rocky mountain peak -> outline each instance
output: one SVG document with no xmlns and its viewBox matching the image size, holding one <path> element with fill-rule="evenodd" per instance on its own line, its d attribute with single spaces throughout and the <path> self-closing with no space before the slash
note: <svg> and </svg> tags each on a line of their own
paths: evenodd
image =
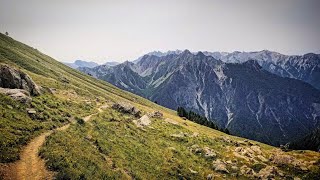
<svg viewBox="0 0 320 180">
<path fill-rule="evenodd" d="M 199 51 L 197 51 L 199 52 L 195 55 L 201 57 L 202 58 L 206 56 L 203 52 Z"/>
<path fill-rule="evenodd" d="M 191 55 L 193 54 L 187 49 L 185 49 L 181 54 L 182 56 Z"/>
</svg>

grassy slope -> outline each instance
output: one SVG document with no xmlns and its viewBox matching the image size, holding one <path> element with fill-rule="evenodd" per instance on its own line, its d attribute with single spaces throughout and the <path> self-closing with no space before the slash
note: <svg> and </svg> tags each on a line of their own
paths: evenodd
<svg viewBox="0 0 320 180">
<path fill-rule="evenodd" d="M 1 110 L 0 115 L 0 129 L 1 135 L 0 140 L 1 150 L 0 162 L 8 162 L 17 160 L 20 148 L 32 138 L 41 132 L 66 123 L 77 116 L 82 117 L 90 113 L 95 112 L 98 105 L 105 102 L 110 103 L 120 101 L 125 101 L 129 102 L 145 112 L 151 112 L 155 110 L 159 110 L 164 113 L 165 118 L 169 118 L 179 123 L 179 125 L 168 124 L 159 119 L 152 119 L 152 128 L 147 128 L 143 130 L 136 128 L 132 121 L 134 117 L 124 115 L 109 109 L 93 118 L 92 122 L 83 125 L 77 124 L 73 125 L 65 132 L 56 132 L 48 138 L 45 145 L 41 150 L 41 155 L 48 160 L 47 164 L 50 169 L 60 172 L 56 176 L 75 179 L 84 178 L 117 178 L 128 179 L 132 177 L 139 179 L 175 179 L 180 176 L 193 178 L 203 178 L 210 173 L 214 173 L 223 178 L 223 175 L 212 170 L 212 160 L 190 152 L 189 147 L 196 143 L 202 147 L 207 146 L 216 151 L 219 159 L 238 161 L 238 166 L 245 164 L 250 167 L 254 165 L 233 156 L 232 152 L 235 147 L 231 144 L 221 140 L 220 136 L 230 137 L 234 141 L 244 140 L 241 138 L 229 136 L 225 134 L 177 117 L 173 111 L 157 105 L 143 98 L 121 90 L 103 81 L 98 80 L 72 69 L 32 48 L 14 40 L 0 33 L 0 63 L 5 63 L 21 69 L 30 75 L 36 83 L 45 88 L 56 88 L 55 94 L 46 93 L 34 99 L 31 105 L 37 110 L 37 117 L 32 118 L 27 115 L 25 111 L 26 106 L 0 95 Z M 302 153 L 294 152 L 288 154 L 303 160 L 317 160 L 320 156 L 316 153 L 308 151 Z M 170 134 L 176 134 L 181 132 L 192 134 L 196 132 L 200 133 L 199 137 L 172 138 Z M 306 174 L 287 167 L 280 167 L 284 172 L 301 177 Z M 268 156 L 274 152 L 275 148 L 257 142 L 262 148 L 264 153 Z M 318 170 L 312 166 L 312 172 Z M 191 173 L 191 169 L 199 173 Z"/>
</svg>

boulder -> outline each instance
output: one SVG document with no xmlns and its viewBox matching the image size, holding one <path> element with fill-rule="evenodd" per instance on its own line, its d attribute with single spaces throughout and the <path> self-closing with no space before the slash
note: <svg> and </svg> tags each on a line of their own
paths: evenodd
<svg viewBox="0 0 320 180">
<path fill-rule="evenodd" d="M 7 65 L 1 64 L 0 65 L 0 87 L 4 88 L 15 89 L 23 89 L 29 92 L 31 95 L 36 96 L 41 94 L 41 93 L 40 89 L 28 75 L 20 70 L 18 70 Z"/>
<path fill-rule="evenodd" d="M 247 144 L 247 143 L 243 141 L 238 141 L 234 144 L 237 146 L 241 146 L 239 145 L 246 146 Z"/>
<path fill-rule="evenodd" d="M 127 103 L 121 102 L 123 103 L 116 103 L 112 105 L 112 108 L 122 113 L 125 113 L 133 115 L 136 117 L 139 117 L 140 119 L 141 115 L 141 111 L 139 110 L 135 107 L 128 103 Z"/>
<path fill-rule="evenodd" d="M 199 135 L 199 133 L 198 132 L 194 132 L 191 136 L 192 137 L 198 137 Z"/>
<path fill-rule="evenodd" d="M 151 119 L 152 118 L 162 118 L 163 116 L 163 115 L 160 111 L 156 111 L 150 114 Z"/>
<path fill-rule="evenodd" d="M 269 166 L 265 167 L 266 168 L 260 170 L 258 174 L 257 174 L 254 176 L 260 179 L 269 179 L 273 178 L 279 174 L 279 172 L 277 171 L 279 171 L 277 167 L 272 166 Z"/>
<path fill-rule="evenodd" d="M 268 159 L 261 155 L 259 155 L 258 154 L 257 159 L 265 163 L 269 161 Z"/>
<path fill-rule="evenodd" d="M 177 134 L 172 134 L 169 136 L 174 137 L 181 138 L 185 137 L 189 137 L 189 135 L 190 134 L 181 132 Z"/>
<path fill-rule="evenodd" d="M 227 168 L 225 163 L 219 159 L 218 159 L 214 161 L 213 162 L 213 169 L 216 171 L 224 173 L 229 173 L 228 169 Z"/>
<path fill-rule="evenodd" d="M 214 178 L 213 174 L 208 174 L 207 176 L 207 180 L 213 180 Z"/>
<path fill-rule="evenodd" d="M 229 160 L 225 162 L 228 164 L 233 164 L 231 160 Z"/>
<path fill-rule="evenodd" d="M 21 89 L 12 89 L 4 88 L 0 88 L 0 93 L 8 96 L 17 101 L 20 101 L 22 103 L 28 103 L 32 101 L 32 97 L 31 99 L 29 92 L 25 90 Z"/>
<path fill-rule="evenodd" d="M 49 88 L 50 93 L 53 94 L 57 91 L 56 88 Z"/>
<path fill-rule="evenodd" d="M 175 153 L 179 152 L 178 151 L 175 147 L 168 147 L 169 150 Z"/>
<path fill-rule="evenodd" d="M 253 169 L 250 168 L 245 165 L 244 165 L 240 167 L 240 170 L 241 174 L 242 174 L 246 176 L 251 176 L 255 174 L 253 170 Z"/>
<path fill-rule="evenodd" d="M 275 154 L 271 156 L 270 160 L 274 163 L 279 165 L 292 164 L 290 163 L 294 162 L 294 157 L 288 155 L 282 154 Z"/>
<path fill-rule="evenodd" d="M 194 170 L 193 171 L 190 167 L 189 169 L 192 174 L 197 174 L 198 172 Z"/>
<path fill-rule="evenodd" d="M 170 123 L 174 125 L 178 125 L 179 123 L 169 118 L 166 118 L 165 121 L 166 122 Z"/>
<path fill-rule="evenodd" d="M 208 147 L 204 147 L 203 149 L 204 153 L 204 156 L 207 158 L 216 158 L 217 156 L 217 155 L 213 150 Z"/>
<path fill-rule="evenodd" d="M 231 166 L 231 170 L 235 172 L 236 172 L 240 169 L 236 166 Z"/>
<path fill-rule="evenodd" d="M 196 144 L 195 144 L 190 147 L 190 151 L 197 154 L 201 154 L 203 150 L 202 151 L 202 147 L 201 149 L 200 146 Z"/>
<path fill-rule="evenodd" d="M 28 114 L 36 114 L 36 110 L 32 108 L 28 108 L 26 109 Z"/>
<path fill-rule="evenodd" d="M 262 154 L 261 148 L 258 146 L 254 146 L 256 145 L 252 146 L 249 148 L 257 154 L 260 155 Z"/>
<path fill-rule="evenodd" d="M 135 123 L 137 127 L 141 127 L 148 126 L 151 124 L 151 121 L 147 115 L 142 116 L 139 120 L 134 120 L 133 122 Z"/>
<path fill-rule="evenodd" d="M 250 159 L 247 157 L 242 155 L 237 152 L 233 152 L 233 155 L 238 158 L 241 158 L 245 160 L 250 162 Z"/>
<path fill-rule="evenodd" d="M 233 142 L 229 137 L 225 136 L 221 136 L 219 139 L 223 142 L 228 143 L 233 143 Z"/>
<path fill-rule="evenodd" d="M 235 147 L 235 152 L 242 152 L 243 150 L 243 148 L 241 147 L 237 147 L 236 149 Z"/>
</svg>

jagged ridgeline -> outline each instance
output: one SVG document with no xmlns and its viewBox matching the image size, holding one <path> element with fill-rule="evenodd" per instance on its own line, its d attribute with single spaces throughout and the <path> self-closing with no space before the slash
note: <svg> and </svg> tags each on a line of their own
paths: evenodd
<svg viewBox="0 0 320 180">
<path fill-rule="evenodd" d="M 9 80 L 16 81 L 15 86 L 6 86 L 1 83 L 4 90 L 0 92 L 0 179 L 30 179 L 30 177 L 39 177 L 39 179 L 204 179 L 237 179 L 260 178 L 291 179 L 295 178 L 308 179 L 317 179 L 319 175 L 320 154 L 312 151 L 298 151 L 284 152 L 277 148 L 258 142 L 228 135 L 224 133 L 176 116 L 176 111 L 165 108 L 136 95 L 119 89 L 108 83 L 94 78 L 68 67 L 33 48 L 14 40 L 0 33 L 0 60 L 1 66 L 6 67 L 6 73 L 1 73 L 1 82 Z M 39 93 L 32 93 L 34 89 L 39 89 Z M 186 66 L 191 71 L 194 66 Z M 150 91 L 145 93 L 154 93 Z"/>
</svg>

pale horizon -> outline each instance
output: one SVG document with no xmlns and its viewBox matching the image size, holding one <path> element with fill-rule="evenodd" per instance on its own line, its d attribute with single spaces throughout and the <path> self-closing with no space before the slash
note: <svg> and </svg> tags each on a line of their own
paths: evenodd
<svg viewBox="0 0 320 180">
<path fill-rule="evenodd" d="M 314 0 L 290 0 L 276 1 L 248 0 L 234 1 L 216 0 L 212 1 L 206 0 L 166 1 L 149 1 L 145 0 L 133 1 L 122 0 L 118 1 L 62 1 L 46 2 L 38 0 L 24 1 L 10 0 L 0 0 L 0 29 L 1 33 L 8 31 L 10 36 L 21 42 L 25 43 L 62 62 L 73 62 L 77 59 L 96 62 L 100 64 L 111 61 L 122 62 L 127 60 L 132 61 L 149 52 L 154 51 L 182 50 L 187 49 L 193 52 L 202 51 L 221 51 L 225 52 L 242 51 L 254 51 L 269 50 L 288 55 L 300 55 L 311 52 L 320 54 L 320 14 L 318 10 L 320 6 L 320 1 Z"/>
</svg>

